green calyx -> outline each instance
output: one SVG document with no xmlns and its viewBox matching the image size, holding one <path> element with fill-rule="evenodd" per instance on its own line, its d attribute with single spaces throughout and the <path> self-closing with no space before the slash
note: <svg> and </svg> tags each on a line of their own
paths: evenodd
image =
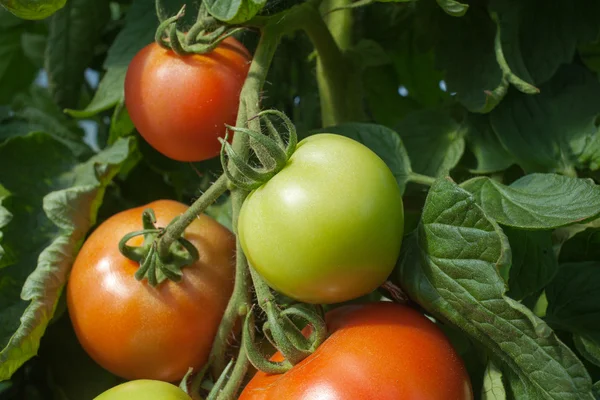
<svg viewBox="0 0 600 400">
<path fill-rule="evenodd" d="M 297 135 L 295 127 L 290 119 L 282 112 L 275 110 L 266 110 L 259 113 L 255 118 L 259 118 L 259 125 L 266 130 L 266 134 L 245 128 L 227 126 L 227 128 L 237 134 L 250 136 L 250 147 L 260 166 L 255 166 L 247 159 L 240 156 L 227 141 L 227 137 L 220 140 L 222 144 L 221 161 L 224 171 L 230 182 L 236 186 L 249 191 L 256 189 L 273 177 L 279 171 L 284 168 L 296 148 L 297 142 Z M 269 116 L 275 116 L 282 120 L 285 129 L 285 133 L 280 132 L 269 118 Z M 234 169 L 240 173 L 234 173 Z"/>
<path fill-rule="evenodd" d="M 143 225 L 143 230 L 132 232 L 124 236 L 119 243 L 119 249 L 124 256 L 139 263 L 140 267 L 135 274 L 135 278 L 140 281 L 146 279 L 151 286 L 155 287 L 167 279 L 177 282 L 181 280 L 183 274 L 181 269 L 194 263 L 199 259 L 199 253 L 192 243 L 182 237 L 180 237 L 172 243 L 167 253 L 163 255 L 159 254 L 159 243 L 165 232 L 166 228 L 158 228 L 155 226 L 156 220 L 153 209 L 145 209 L 142 215 Z M 129 246 L 127 243 L 132 237 L 144 235 L 144 241 L 142 245 L 138 247 Z M 170 224 L 170 225 L 177 221 L 176 217 Z"/>
<path fill-rule="evenodd" d="M 177 29 L 177 23 L 185 15 L 185 4 L 176 15 L 163 20 L 158 27 L 155 36 L 155 41 L 163 48 L 172 50 L 177 54 L 182 56 L 192 54 L 204 54 L 213 51 L 222 41 L 243 29 L 239 27 L 234 27 L 220 24 L 216 19 L 210 16 L 203 5 L 201 5 L 198 17 L 195 23 L 186 34 Z"/>
</svg>

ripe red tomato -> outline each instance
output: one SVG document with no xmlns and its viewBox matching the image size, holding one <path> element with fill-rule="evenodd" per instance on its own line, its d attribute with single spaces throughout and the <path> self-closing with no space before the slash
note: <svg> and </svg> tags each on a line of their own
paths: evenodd
<svg viewBox="0 0 600 400">
<path fill-rule="evenodd" d="M 462 400 L 473 399 L 471 384 L 462 361 L 440 329 L 423 315 L 408 307 L 385 302 L 340 307 L 327 314 L 327 319 L 330 336 L 313 354 L 284 374 L 269 375 L 259 371 L 245 388 L 239 400 L 388 400 Z M 275 354 L 273 360 L 282 360 L 281 354 Z"/>
<path fill-rule="evenodd" d="M 68 282 L 67 293 L 68 310 L 77 336 L 83 347 L 98 364 L 115 374 L 127 379 L 152 379 L 172 382 L 183 377 L 189 367 L 199 368 L 206 362 L 217 329 L 233 288 L 234 270 L 235 238 L 231 232 L 208 216 L 202 215 L 185 230 L 185 238 L 195 245 L 201 255 L 199 261 L 182 269 L 184 278 L 178 283 L 168 280 L 153 288 L 145 281 L 137 281 L 134 276 L 139 264 L 127 259 L 119 252 L 118 243 L 125 234 L 141 229 L 141 216 L 144 209 L 151 208 L 155 211 L 158 226 L 166 226 L 174 217 L 182 214 L 188 207 L 175 201 L 160 200 L 141 207 L 127 210 L 113 216 L 101 224 L 87 239 L 77 257 Z M 133 246 L 142 244 L 143 237 L 137 236 L 127 243 Z"/>
<path fill-rule="evenodd" d="M 248 72 L 250 55 L 246 48 L 232 36 L 222 42 L 214 51 L 201 55 L 195 54 L 182 57 L 153 43 L 142 49 L 133 59 L 128 68 L 125 81 L 125 103 L 135 127 L 149 144 L 168 157 L 181 161 L 200 161 L 214 157 L 219 154 L 221 146 L 217 138 L 225 135 L 225 124 L 235 125 L 240 92 Z"/>
</svg>

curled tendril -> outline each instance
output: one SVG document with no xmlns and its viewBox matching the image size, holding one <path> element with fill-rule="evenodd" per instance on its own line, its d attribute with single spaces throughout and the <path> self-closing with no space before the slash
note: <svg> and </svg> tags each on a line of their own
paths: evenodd
<svg viewBox="0 0 600 400">
<path fill-rule="evenodd" d="M 272 301 L 268 301 L 261 307 L 267 313 L 267 320 L 262 327 L 263 333 L 273 346 L 279 350 L 284 357 L 284 361 L 271 361 L 262 352 L 256 342 L 254 331 L 255 326 L 254 316 L 251 311 L 246 317 L 243 334 L 245 339 L 243 345 L 249 360 L 256 368 L 267 373 L 284 373 L 314 352 L 327 336 L 326 324 L 318 312 L 301 304 L 292 306 L 282 310 Z M 291 317 L 295 317 L 311 327 L 311 333 L 306 337 L 293 322 Z"/>
<path fill-rule="evenodd" d="M 177 24 L 181 18 L 185 15 L 185 4 L 176 15 L 162 20 L 157 29 L 155 35 L 155 41 L 163 48 L 172 50 L 179 55 L 202 54 L 213 51 L 222 41 L 243 29 L 243 28 L 226 25 L 220 25 L 218 21 L 209 15 L 204 5 L 201 5 L 199 14 L 197 20 L 187 33 L 187 35 L 177 29 Z"/>
<path fill-rule="evenodd" d="M 285 166 L 295 150 L 297 143 L 297 135 L 295 127 L 290 119 L 282 112 L 275 110 L 266 110 L 261 112 L 256 116 L 266 128 L 267 135 L 245 128 L 227 126 L 228 130 L 225 139 L 220 139 L 222 145 L 221 156 L 221 162 L 225 173 L 232 184 L 246 190 L 253 190 L 259 187 L 270 179 Z M 227 140 L 229 131 L 248 136 L 250 140 L 250 147 L 260 162 L 260 167 L 254 167 L 245 159 L 239 156 Z M 282 120 L 287 134 L 287 143 L 281 132 L 276 129 L 269 116 L 276 116 Z M 241 176 L 235 176 L 233 169 L 237 170 Z"/>
</svg>

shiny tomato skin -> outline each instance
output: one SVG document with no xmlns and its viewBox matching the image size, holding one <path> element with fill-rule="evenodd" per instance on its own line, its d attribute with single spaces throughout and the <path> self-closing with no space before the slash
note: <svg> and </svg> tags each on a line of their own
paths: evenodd
<svg viewBox="0 0 600 400">
<path fill-rule="evenodd" d="M 373 152 L 361 143 L 339 135 L 329 134 L 316 134 L 301 141 L 285 167 L 266 183 L 248 195 L 241 208 L 238 224 L 239 239 L 250 263 L 272 288 L 296 300 L 311 303 L 332 303 L 350 300 L 373 291 L 384 282 L 392 270 L 398 258 L 402 241 L 404 220 L 402 196 L 395 177 L 383 161 Z"/>
<path fill-rule="evenodd" d="M 199 250 L 199 261 L 182 269 L 184 278 L 179 282 L 166 280 L 153 289 L 146 280 L 138 281 L 133 277 L 139 265 L 119 253 L 118 243 L 125 234 L 142 229 L 141 218 L 143 209 L 152 208 L 156 215 L 158 227 L 164 227 L 175 217 L 182 214 L 188 208 L 183 204 L 168 200 L 160 200 L 141 207 L 130 209 L 114 215 L 98 226 L 85 242 L 75 261 L 67 286 L 67 301 L 69 314 L 79 341 L 88 354 L 100 365 L 111 372 L 126 379 L 152 379 L 173 382 L 183 377 L 189 367 L 200 368 L 206 361 L 221 318 L 233 288 L 234 274 L 235 238 L 230 231 L 206 215 L 201 215 L 186 230 L 184 236 Z M 128 245 L 140 245 L 143 238 L 139 236 L 129 240 Z"/>
<path fill-rule="evenodd" d="M 238 400 L 400 400 L 472 400 L 473 396 L 470 380 L 463 363 L 442 331 L 424 316 L 409 307 L 385 302 L 340 307 L 327 314 L 328 327 L 331 334 L 314 353 L 284 374 L 270 375 L 259 371 L 244 389 Z M 279 352 L 272 360 L 282 360 Z"/>
<path fill-rule="evenodd" d="M 98 396 L 93 400 L 191 400 L 191 397 L 186 394 L 183 390 L 172 384 L 160 381 L 152 380 L 136 380 L 123 383 L 108 390 Z"/>
<path fill-rule="evenodd" d="M 246 48 L 233 37 L 228 37 L 211 53 L 179 56 L 171 50 L 167 50 L 154 43 L 149 44 L 137 53 L 128 67 L 125 82 L 125 103 L 130 116 L 137 130 L 151 146 L 166 156 L 179 161 L 202 161 L 219 155 L 221 145 L 217 138 L 225 136 L 225 124 L 235 125 L 240 92 L 248 72 L 250 55 Z"/>
</svg>

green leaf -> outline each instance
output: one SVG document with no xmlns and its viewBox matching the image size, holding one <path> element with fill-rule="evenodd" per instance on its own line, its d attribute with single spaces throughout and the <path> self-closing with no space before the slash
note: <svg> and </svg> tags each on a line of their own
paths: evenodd
<svg viewBox="0 0 600 400">
<path fill-rule="evenodd" d="M 587 333 L 600 334 L 600 262 L 595 260 L 590 262 L 561 264 L 555 279 L 546 288 L 546 295 L 548 302 L 548 306 L 545 319 L 549 324 L 557 329 L 583 334 Z"/>
<path fill-rule="evenodd" d="M 375 67 L 388 64 L 391 62 L 390 58 L 381 45 L 375 41 L 366 39 L 362 39 L 348 51 L 354 53 L 362 68 L 369 67 Z"/>
<path fill-rule="evenodd" d="M 503 225 L 524 229 L 551 229 L 592 219 L 600 214 L 600 187 L 588 179 L 573 178 L 554 174 L 529 174 L 507 186 L 486 177 L 480 177 L 464 182 L 461 186 L 473 194 L 476 201 L 483 208 L 487 215 Z"/>
<path fill-rule="evenodd" d="M 578 262 L 600 260 L 600 228 L 589 228 L 577 234 L 563 244 L 560 253 L 560 262 Z"/>
<path fill-rule="evenodd" d="M 481 396 L 482 400 L 506 400 L 506 392 L 502 378 L 503 375 L 501 371 L 491 359 L 487 365 L 486 369 L 484 373 L 484 378 Z"/>
<path fill-rule="evenodd" d="M 413 170 L 418 173 L 431 176 L 442 176 L 457 165 L 464 152 L 465 144 L 465 129 L 445 112 L 438 110 L 421 110 L 409 114 L 396 128 L 402 139 L 408 152 Z"/>
<path fill-rule="evenodd" d="M 450 322 L 457 326 L 471 338 L 485 347 L 494 357 L 507 366 L 508 372 L 516 375 L 535 396 L 522 398 L 573 399 L 591 399 L 591 380 L 585 368 L 568 347 L 561 342 L 547 325 L 524 306 L 505 295 L 506 287 L 497 270 L 510 261 L 510 249 L 500 227 L 484 213 L 471 194 L 463 190 L 447 178 L 439 178 L 431 188 L 426 201 L 420 226 L 414 233 L 405 239 L 398 272 L 402 286 L 411 298 L 437 317 Z"/>
<path fill-rule="evenodd" d="M 593 384 L 593 393 L 596 400 L 599 400 L 600 398 L 600 381 L 597 381 L 597 382 Z"/>
<path fill-rule="evenodd" d="M 232 24 L 241 24 L 253 18 L 256 14 L 260 12 L 267 2 L 267 0 L 205 0 L 204 2 L 210 14 L 219 20 Z"/>
<path fill-rule="evenodd" d="M 2 0 L 0 4 L 16 16 L 20 18 L 31 20 L 37 20 L 47 18 L 65 6 L 66 0 Z"/>
<path fill-rule="evenodd" d="M 100 82 L 99 86 L 92 99 L 85 109 L 81 110 L 65 109 L 66 113 L 75 118 L 89 118 L 101 112 L 112 108 L 124 99 L 124 81 L 127 67 L 115 67 L 109 69 Z"/>
<path fill-rule="evenodd" d="M 596 366 L 600 366 L 600 333 L 596 333 L 592 335 L 586 335 L 574 334 L 573 339 L 576 347 L 580 354 L 584 356 L 588 361 L 596 365 Z"/>
<path fill-rule="evenodd" d="M 47 39 L 46 34 L 37 33 L 29 32 L 24 32 L 21 37 L 21 46 L 24 53 L 30 61 L 34 64 L 36 68 L 41 69 L 44 65 L 44 55 L 46 47 Z"/>
<path fill-rule="evenodd" d="M 510 167 L 515 161 L 511 154 L 503 147 L 496 134 L 491 127 L 489 117 L 487 116 L 475 114 L 469 114 L 467 124 L 467 144 L 475 156 L 477 163 L 476 167 L 470 172 L 481 174 L 485 174 L 502 171 Z"/>
<path fill-rule="evenodd" d="M 578 51 L 581 58 L 584 64 L 591 70 L 597 73 L 600 73 L 600 40 L 594 42 L 588 43 L 584 43 L 578 46 Z"/>
<path fill-rule="evenodd" d="M 331 127 L 312 132 L 314 133 L 322 132 L 338 134 L 351 138 L 365 145 L 378 155 L 386 163 L 395 177 L 403 194 L 411 172 L 411 166 L 409 158 L 402 141 L 398 134 L 394 131 L 381 125 L 362 123 L 349 123 Z"/>
<path fill-rule="evenodd" d="M 111 119 L 111 123 L 109 132 L 108 145 L 115 143 L 119 138 L 127 136 L 132 133 L 135 129 L 134 125 L 130 118 L 129 114 L 125 106 L 124 101 L 120 101 L 115 108 Z"/>
<path fill-rule="evenodd" d="M 1 208 L 5 216 L 10 214 L 11 220 L 3 219 L 1 247 L 10 255 L 13 262 L 0 270 L 0 343 L 3 348 L 0 352 L 0 380 L 8 379 L 17 368 L 36 354 L 41 337 L 54 313 L 76 253 L 87 232 L 93 225 L 106 187 L 132 151 L 133 141 L 124 139 L 80 165 L 68 148 L 45 133 L 33 133 L 26 136 L 13 138 L 0 145 L 0 181 L 8 193 L 1 200 Z"/>
<path fill-rule="evenodd" d="M 27 89 L 34 78 L 37 71 L 34 65 L 25 54 L 24 50 L 21 45 L 21 39 L 26 31 L 26 26 L 24 22 L 13 16 L 0 7 L 0 15 L 2 18 L 2 24 L 0 24 L 0 104 L 5 104 L 9 103 L 14 95 L 19 92 Z"/>
<path fill-rule="evenodd" d="M 8 138 L 12 136 L 21 136 L 36 131 L 48 132 L 55 139 L 70 148 L 76 157 L 81 158 L 88 158 L 92 153 L 90 147 L 83 142 L 83 130 L 78 126 L 76 122 L 65 116 L 55 103 L 46 89 L 33 85 L 28 94 L 18 95 L 13 102 L 13 115 L 10 121 L 5 124 L 0 125 L 0 138 Z"/>
<path fill-rule="evenodd" d="M 419 108 L 419 104 L 413 99 L 409 97 L 404 97 L 399 94 L 398 89 L 400 85 L 397 75 L 392 65 L 385 65 L 381 66 L 368 68 L 363 72 L 363 86 L 365 90 L 366 99 L 368 110 L 374 121 L 382 125 L 392 128 L 396 126 L 407 114 Z"/>
<path fill-rule="evenodd" d="M 544 288 L 554 277 L 558 270 L 558 262 L 554 253 L 552 243 L 552 236 L 551 231 L 527 231 L 506 227 L 503 229 L 508 238 L 512 252 L 512 265 L 510 266 L 509 289 L 508 295 L 517 300 L 521 300 L 530 295 L 536 294 Z"/>
<path fill-rule="evenodd" d="M 486 8 L 481 4 L 473 4 L 468 14 L 461 18 L 453 18 L 439 12 L 433 23 L 438 27 L 435 39 L 435 49 L 436 65 L 445 72 L 445 80 L 449 92 L 456 92 L 456 99 L 470 111 L 475 112 L 489 112 L 503 99 L 509 84 L 503 78 L 503 74 L 497 62 L 494 47 L 496 31 L 495 25 L 491 19 Z"/>
<path fill-rule="evenodd" d="M 600 157 L 600 142 L 598 138 L 598 129 L 594 123 L 599 112 L 596 104 L 600 104 L 600 82 L 585 68 L 573 65 L 562 68 L 552 80 L 540 87 L 541 93 L 535 97 L 512 90 L 504 100 L 491 114 L 491 124 L 502 144 L 527 172 L 559 172 L 570 173 L 574 167 L 582 167 L 592 163 L 598 165 Z"/>
<path fill-rule="evenodd" d="M 597 17 L 600 13 L 600 3 L 595 0 L 581 0 L 574 2 L 568 2 L 559 1 L 550 3 L 544 0 L 515 1 L 511 0 L 491 0 L 489 8 L 497 14 L 502 33 L 501 43 L 508 65 L 515 74 L 529 83 L 536 85 L 546 82 L 556 73 L 561 65 L 571 63 L 578 43 L 589 42 L 596 39 L 600 28 L 600 21 Z"/>
<path fill-rule="evenodd" d="M 552 236 L 553 245 L 555 254 L 559 255 L 562 247 L 565 243 L 579 233 L 584 231 L 589 228 L 600 228 L 600 219 L 596 219 L 583 224 L 575 224 L 560 228 L 553 231 Z M 563 259 L 562 261 L 566 262 L 571 260 Z"/>
<path fill-rule="evenodd" d="M 45 60 L 45 69 L 48 75 L 48 86 L 57 104 L 62 108 L 72 108 L 77 106 L 81 91 L 81 86 L 84 81 L 84 72 L 94 56 L 94 47 L 99 40 L 110 16 L 109 4 L 108 0 L 69 0 L 66 6 L 51 17 L 49 21 L 49 34 L 47 42 Z"/>
<path fill-rule="evenodd" d="M 461 3 L 455 0 L 437 0 L 438 5 L 448 14 L 455 17 L 460 17 L 466 14 L 466 13 L 469 8 L 468 4 Z"/>
</svg>

